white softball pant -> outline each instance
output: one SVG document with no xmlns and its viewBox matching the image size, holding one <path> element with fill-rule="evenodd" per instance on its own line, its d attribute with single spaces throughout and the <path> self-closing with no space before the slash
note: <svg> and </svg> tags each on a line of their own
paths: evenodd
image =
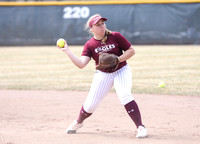
<svg viewBox="0 0 200 144">
<path fill-rule="evenodd" d="M 130 67 L 127 65 L 125 65 L 125 66 L 115 72 L 111 73 L 107 73 L 97 70 L 94 76 L 90 90 L 88 95 L 83 105 L 85 111 L 89 113 L 93 113 L 96 109 L 100 103 L 101 101 L 107 94 L 111 89 L 113 84 L 120 101 L 122 105 L 125 105 L 133 100 L 134 100 L 134 98 L 131 92 L 132 82 L 132 73 Z"/>
</svg>

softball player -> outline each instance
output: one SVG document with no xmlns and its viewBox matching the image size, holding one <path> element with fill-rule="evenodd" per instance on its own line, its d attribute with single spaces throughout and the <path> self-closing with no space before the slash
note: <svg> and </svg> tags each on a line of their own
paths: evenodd
<svg viewBox="0 0 200 144">
<path fill-rule="evenodd" d="M 119 59 L 119 63 L 118 68 L 114 70 L 111 68 L 96 70 L 89 93 L 80 111 L 79 116 L 67 129 L 67 133 L 76 133 L 77 130 L 83 126 L 83 121 L 90 116 L 94 112 L 101 101 L 107 94 L 113 85 L 115 89 L 121 103 L 125 108 L 128 114 L 135 124 L 137 128 L 137 133 L 136 138 L 142 138 L 147 137 L 147 130 L 144 126 L 141 119 L 141 115 L 138 106 L 133 97 L 131 93 L 132 81 L 132 75 L 131 70 L 126 61 L 135 54 L 134 49 L 129 41 L 123 36 L 118 32 L 111 32 L 106 29 L 105 21 L 108 19 L 102 17 L 98 14 L 91 16 L 86 24 L 86 28 L 89 32 L 93 34 L 93 37 L 89 40 L 85 44 L 80 58 L 74 55 L 70 50 L 66 42 L 64 48 L 58 48 L 65 52 L 71 60 L 76 66 L 80 68 L 84 68 L 89 62 L 92 58 L 95 62 L 97 66 L 99 59 L 99 53 L 102 52 L 111 53 L 117 55 Z"/>
</svg>

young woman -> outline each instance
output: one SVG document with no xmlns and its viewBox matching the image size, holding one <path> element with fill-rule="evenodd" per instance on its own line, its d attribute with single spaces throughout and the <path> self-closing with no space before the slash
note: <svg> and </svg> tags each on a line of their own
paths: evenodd
<svg viewBox="0 0 200 144">
<path fill-rule="evenodd" d="M 136 138 L 142 138 L 147 137 L 147 131 L 143 124 L 141 119 L 141 115 L 137 104 L 134 99 L 131 93 L 132 81 L 132 75 L 131 70 L 126 61 L 134 55 L 135 51 L 130 42 L 123 36 L 118 32 L 112 32 L 106 29 L 105 21 L 108 19 L 101 17 L 98 13 L 89 18 L 86 24 L 86 28 L 89 32 L 93 34 L 93 37 L 89 40 L 85 44 L 80 58 L 76 56 L 70 51 L 69 47 L 66 42 L 64 48 L 57 47 L 60 49 L 68 55 L 68 56 L 75 65 L 80 68 L 84 68 L 89 62 L 92 58 L 95 62 L 96 65 L 98 65 L 99 59 L 99 53 L 109 53 L 117 55 L 120 63 L 116 69 L 111 68 L 101 69 L 96 70 L 89 93 L 81 109 L 78 118 L 66 129 L 67 133 L 76 133 L 77 130 L 83 126 L 83 121 L 90 116 L 94 112 L 101 101 L 107 94 L 113 85 L 117 94 L 122 105 L 124 105 L 126 111 L 135 124 L 137 128 L 137 133 Z"/>
</svg>

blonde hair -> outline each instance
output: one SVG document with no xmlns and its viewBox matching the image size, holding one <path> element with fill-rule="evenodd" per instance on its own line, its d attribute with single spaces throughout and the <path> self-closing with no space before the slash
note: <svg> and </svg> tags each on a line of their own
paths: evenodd
<svg viewBox="0 0 200 144">
<path fill-rule="evenodd" d="M 91 16 L 88 20 L 85 25 L 84 30 L 89 32 L 89 34 L 92 34 L 93 36 L 93 34 L 90 30 L 89 24 L 93 18 L 97 16 L 102 16 L 99 14 L 95 14 Z M 102 40 L 103 43 L 106 43 L 107 39 L 107 37 L 110 33 L 111 35 L 111 31 L 107 29 L 106 28 L 105 36 Z"/>
<path fill-rule="evenodd" d="M 105 44 L 107 40 L 108 35 L 112 34 L 111 33 L 111 31 L 107 29 L 106 28 L 105 37 L 100 41 L 103 41 L 101 42 Z"/>
</svg>

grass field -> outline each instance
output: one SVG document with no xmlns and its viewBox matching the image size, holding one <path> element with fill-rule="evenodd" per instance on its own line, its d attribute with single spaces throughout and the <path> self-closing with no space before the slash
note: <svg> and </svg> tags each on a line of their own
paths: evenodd
<svg viewBox="0 0 200 144">
<path fill-rule="evenodd" d="M 88 91 L 95 71 L 94 61 L 91 61 L 86 68 L 80 70 L 72 64 L 68 57 L 55 46 L 46 46 L 30 47 L 0 47 L 0 89 L 41 90 L 69 90 Z M 127 61 L 132 68 L 133 76 L 133 88 L 132 86 L 133 93 L 142 94 L 155 94 L 178 95 L 185 95 L 200 96 L 200 46 L 161 46 L 134 46 L 136 51 L 136 55 Z M 70 49 L 79 57 L 82 50 L 82 46 L 71 46 Z M 160 81 L 164 81 L 167 86 L 164 88 L 159 88 L 158 85 Z"/>
</svg>

